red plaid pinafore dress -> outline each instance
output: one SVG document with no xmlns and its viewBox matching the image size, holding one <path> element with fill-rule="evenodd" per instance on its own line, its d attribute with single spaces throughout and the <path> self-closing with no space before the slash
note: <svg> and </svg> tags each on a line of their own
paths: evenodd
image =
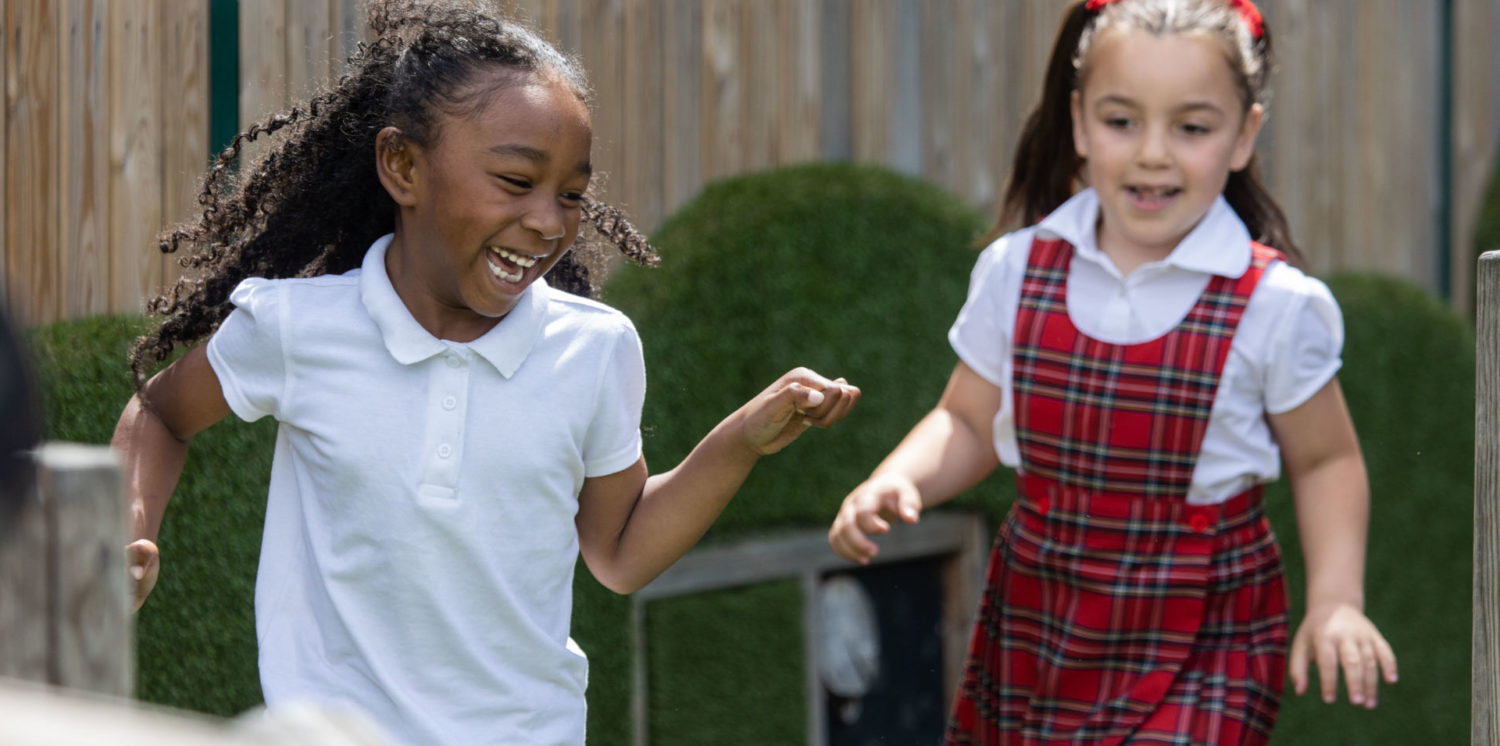
<svg viewBox="0 0 1500 746">
<path fill-rule="evenodd" d="M 1014 405 L 1021 460 L 1018 497 L 998 535 L 962 684 L 948 729 L 947 745 L 1166 744 L 1217 746 L 1265 743 L 1274 722 L 1284 674 L 1287 602 L 1279 550 L 1263 512 L 1259 486 L 1217 506 L 1189 505 L 1185 500 L 1232 337 L 1252 291 L 1277 252 L 1256 243 L 1251 266 L 1241 278 L 1214 277 L 1182 323 L 1157 340 L 1119 346 L 1088 338 L 1073 326 L 1066 311 L 1066 278 L 1074 248 L 1063 240 L 1033 240 L 1021 292 L 1014 337 Z"/>
</svg>

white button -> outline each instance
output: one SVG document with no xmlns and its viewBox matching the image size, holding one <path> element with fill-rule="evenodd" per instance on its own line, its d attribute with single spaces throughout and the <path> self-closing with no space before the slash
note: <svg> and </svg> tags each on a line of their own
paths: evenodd
<svg viewBox="0 0 1500 746">
<path fill-rule="evenodd" d="M 447 396 L 442 401 L 442 405 L 444 409 L 451 410 L 455 408 L 456 404 L 456 398 L 452 396 Z"/>
<path fill-rule="evenodd" d="M 461 366 L 462 362 L 457 355 L 449 355 L 447 358 L 447 362 L 450 367 L 456 368 Z"/>
<path fill-rule="evenodd" d="M 448 444 L 441 444 L 438 449 L 438 454 L 440 457 L 445 459 L 451 457 L 452 449 Z"/>
</svg>

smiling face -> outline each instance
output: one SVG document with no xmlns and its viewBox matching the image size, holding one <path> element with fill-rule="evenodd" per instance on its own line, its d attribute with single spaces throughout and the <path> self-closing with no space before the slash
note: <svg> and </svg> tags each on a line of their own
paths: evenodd
<svg viewBox="0 0 1500 746">
<path fill-rule="evenodd" d="M 1259 104 L 1247 107 L 1222 47 L 1208 35 L 1156 35 L 1137 30 L 1107 31 L 1094 40 L 1079 88 L 1073 95 L 1074 144 L 1084 163 L 1084 175 L 1101 200 L 1098 246 L 1125 270 L 1144 262 L 1165 258 L 1198 223 L 1224 189 L 1230 172 L 1244 168 L 1251 158 L 1262 115 Z"/>
<path fill-rule="evenodd" d="M 563 257 L 577 236 L 584 194 L 590 179 L 591 128 L 588 108 L 569 85 L 552 77 L 503 71 L 480 73 L 470 84 L 475 91 L 489 90 L 487 103 L 464 116 L 438 114 L 434 141 L 424 145 L 401 139 L 394 127 L 382 132 L 377 147 L 379 176 L 399 208 L 396 236 L 387 255 L 387 268 L 397 292 L 419 323 L 437 337 L 466 342 L 481 335 L 513 309 L 524 291 Z"/>
</svg>

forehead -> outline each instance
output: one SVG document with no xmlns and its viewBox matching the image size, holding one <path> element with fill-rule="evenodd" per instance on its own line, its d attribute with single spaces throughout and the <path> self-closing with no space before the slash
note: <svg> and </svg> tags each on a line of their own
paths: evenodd
<svg viewBox="0 0 1500 746">
<path fill-rule="evenodd" d="M 450 137 L 480 141 L 473 144 L 485 147 L 512 144 L 522 144 L 538 148 L 548 143 L 548 149 L 581 149 L 586 160 L 591 138 L 591 120 L 588 108 L 571 86 L 553 76 L 497 71 L 481 73 L 469 83 L 470 105 L 442 115 L 442 140 Z"/>
<path fill-rule="evenodd" d="M 1108 30 L 1094 39 L 1085 62 L 1084 78 L 1079 82 L 1085 98 L 1090 100 L 1105 96 L 1121 97 L 1140 103 L 1186 103 L 1192 101 L 1208 101 L 1229 108 L 1239 100 L 1237 81 L 1226 52 L 1219 41 L 1207 34 L 1169 34 L 1158 36 L 1143 30 Z"/>
</svg>

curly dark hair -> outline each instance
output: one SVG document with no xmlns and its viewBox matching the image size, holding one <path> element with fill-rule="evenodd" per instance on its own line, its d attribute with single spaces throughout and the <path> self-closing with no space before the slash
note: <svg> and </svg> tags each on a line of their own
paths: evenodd
<svg viewBox="0 0 1500 746">
<path fill-rule="evenodd" d="M 500 68 L 520 73 L 556 76 L 587 103 L 591 94 L 581 66 L 527 29 L 474 2 L 462 4 L 448 0 L 373 0 L 368 11 L 374 42 L 360 45 L 335 86 L 236 135 L 205 175 L 197 202 L 204 208 L 197 220 L 162 234 L 160 249 L 174 254 L 185 244 L 191 251 L 179 261 L 190 270 L 175 285 L 149 303 L 148 311 L 164 318 L 155 331 L 136 340 L 129 357 L 137 389 L 143 385 L 147 366 L 164 361 L 178 344 L 189 344 L 212 334 L 232 309 L 228 294 L 246 277 L 285 278 L 341 273 L 359 266 L 373 240 L 394 230 L 396 207 L 376 176 L 375 137 L 385 126 L 395 126 L 417 143 L 430 144 L 438 134 L 439 115 L 462 116 L 484 107 L 492 91 L 470 91 L 475 74 Z M 598 292 L 593 280 L 608 262 L 610 246 L 638 264 L 655 266 L 657 254 L 619 209 L 596 200 L 597 181 L 581 205 L 584 227 L 576 244 L 547 275 L 550 286 L 591 298 Z M 242 174 L 235 169 L 245 143 L 278 133 L 282 136 L 268 152 Z"/>
</svg>

